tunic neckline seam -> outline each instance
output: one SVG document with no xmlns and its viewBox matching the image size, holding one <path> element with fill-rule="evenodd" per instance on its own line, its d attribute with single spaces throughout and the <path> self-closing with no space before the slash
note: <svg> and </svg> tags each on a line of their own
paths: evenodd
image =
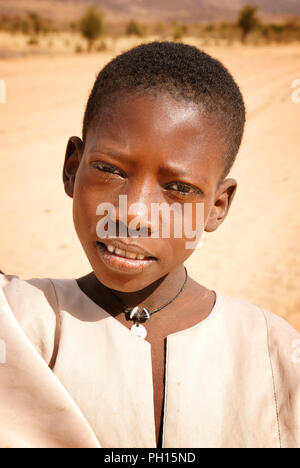
<svg viewBox="0 0 300 468">
<path fill-rule="evenodd" d="M 215 296 L 215 302 L 208 316 L 194 325 L 185 329 L 174 332 L 165 337 L 168 338 L 176 335 L 183 334 L 198 327 L 203 327 L 205 324 L 213 319 L 218 311 L 222 294 L 214 290 Z M 110 318 L 112 321 L 112 323 L 116 322 L 118 326 L 119 326 L 128 331 L 131 335 L 136 337 L 137 339 L 146 343 L 151 347 L 151 343 L 146 340 L 140 338 L 130 331 L 131 330 L 121 323 L 108 312 L 94 301 L 85 293 L 82 291 L 77 282 L 76 279 L 71 279 L 72 282 L 77 290 L 77 293 L 81 294 L 84 298 L 86 300 L 92 303 L 94 307 L 96 307 L 100 310 L 106 314 L 106 318 Z"/>
</svg>

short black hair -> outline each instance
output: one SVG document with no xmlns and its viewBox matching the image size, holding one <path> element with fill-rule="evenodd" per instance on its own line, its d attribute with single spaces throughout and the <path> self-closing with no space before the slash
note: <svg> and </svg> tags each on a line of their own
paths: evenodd
<svg viewBox="0 0 300 468">
<path fill-rule="evenodd" d="M 222 176 L 222 180 L 228 174 L 234 162 L 241 143 L 244 130 L 246 112 L 243 98 L 239 88 L 230 73 L 221 62 L 195 47 L 186 44 L 164 41 L 154 41 L 133 48 L 119 55 L 107 64 L 100 72 L 97 77 L 87 103 L 83 123 L 83 142 L 85 142 L 88 127 L 95 122 L 100 113 L 101 106 L 112 104 L 113 100 L 120 97 L 120 93 L 137 92 L 167 92 L 175 97 L 201 104 L 207 112 L 216 113 L 220 119 L 224 133 L 226 146 L 224 170 Z"/>
</svg>

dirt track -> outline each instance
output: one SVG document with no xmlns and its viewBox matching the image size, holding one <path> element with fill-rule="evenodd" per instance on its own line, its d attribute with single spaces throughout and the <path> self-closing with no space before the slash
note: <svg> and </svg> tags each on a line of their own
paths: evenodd
<svg viewBox="0 0 300 468">
<path fill-rule="evenodd" d="M 218 291 L 245 299 L 281 315 L 300 330 L 300 292 L 299 242 L 300 222 L 299 206 L 300 194 L 299 174 L 300 106 L 292 102 L 292 81 L 300 77 L 300 46 L 262 47 L 235 47 L 206 48 L 207 52 L 222 60 L 236 78 L 244 94 L 248 110 L 248 120 L 244 141 L 232 174 L 239 182 L 238 191 L 227 220 L 218 232 L 206 236 L 204 248 L 196 252 L 187 262 L 188 272 L 198 281 Z M 0 79 L 5 79 L 7 87 L 7 104 L 0 104 L 0 201 L 0 269 L 24 278 L 37 277 L 76 277 L 89 271 L 89 266 L 73 228 L 71 211 L 72 203 L 64 193 L 61 178 L 62 165 L 66 141 L 71 134 L 80 134 L 85 102 L 96 73 L 111 56 L 107 53 L 64 57 L 15 59 L 0 62 Z"/>
</svg>

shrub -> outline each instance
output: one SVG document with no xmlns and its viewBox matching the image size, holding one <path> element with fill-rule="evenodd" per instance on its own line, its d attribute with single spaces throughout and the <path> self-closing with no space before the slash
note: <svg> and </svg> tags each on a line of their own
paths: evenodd
<svg viewBox="0 0 300 468">
<path fill-rule="evenodd" d="M 132 18 L 126 25 L 126 34 L 129 35 L 133 35 L 141 37 L 143 34 L 142 28 L 140 24 L 134 20 Z"/>
<path fill-rule="evenodd" d="M 91 51 L 95 41 L 99 37 L 103 34 L 103 23 L 102 14 L 94 7 L 89 7 L 86 11 L 80 22 L 80 30 L 83 36 L 87 41 L 88 45 L 87 47 L 89 52 Z"/>
<path fill-rule="evenodd" d="M 44 22 L 42 18 L 36 13 L 34 12 L 30 12 L 27 17 L 28 19 L 29 24 L 31 25 L 31 29 L 34 34 L 40 34 L 44 29 Z"/>
<path fill-rule="evenodd" d="M 30 37 L 27 42 L 27 44 L 32 46 L 39 45 L 39 41 L 37 37 Z"/>
<path fill-rule="evenodd" d="M 242 30 L 242 41 L 245 42 L 247 37 L 249 33 L 258 28 L 259 24 L 260 24 L 259 20 L 257 16 L 257 7 L 249 5 L 246 5 L 240 10 L 237 22 L 237 26 Z"/>
<path fill-rule="evenodd" d="M 107 50 L 108 48 L 106 42 L 103 40 L 101 40 L 99 44 L 96 45 L 96 51 L 101 52 L 103 52 Z"/>
<path fill-rule="evenodd" d="M 173 40 L 180 40 L 183 36 L 183 35 L 187 33 L 187 26 L 183 24 L 179 24 L 175 23 L 173 29 Z"/>
<path fill-rule="evenodd" d="M 74 51 L 75 53 L 79 53 L 78 54 L 83 52 L 83 48 L 81 44 L 76 44 Z"/>
</svg>

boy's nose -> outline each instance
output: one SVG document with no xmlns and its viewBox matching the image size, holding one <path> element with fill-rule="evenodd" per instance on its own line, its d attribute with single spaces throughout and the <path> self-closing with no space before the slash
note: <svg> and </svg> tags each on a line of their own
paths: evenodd
<svg viewBox="0 0 300 468">
<path fill-rule="evenodd" d="M 128 203 L 126 211 L 124 208 L 124 204 L 116 210 L 116 221 L 119 233 L 123 233 L 126 232 L 128 237 L 150 237 L 152 232 L 151 221 L 151 210 L 147 205 L 142 202 L 135 202 L 133 203 Z"/>
<path fill-rule="evenodd" d="M 152 205 L 159 196 L 159 195 L 149 180 L 142 185 L 136 184 L 134 188 L 132 185 L 124 196 L 123 194 L 121 204 L 119 196 L 119 205 L 116 211 L 116 221 L 123 224 L 123 233 L 125 224 L 127 227 L 127 236 L 150 237 L 152 232 L 156 231 L 157 227 L 151 224 L 155 224 L 152 219 L 151 210 Z"/>
</svg>

